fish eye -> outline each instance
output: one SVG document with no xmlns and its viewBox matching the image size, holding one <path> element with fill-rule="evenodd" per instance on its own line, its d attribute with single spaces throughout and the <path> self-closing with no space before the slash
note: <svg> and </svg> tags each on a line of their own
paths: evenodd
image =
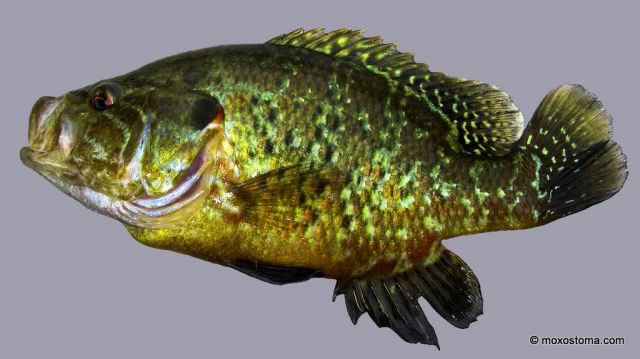
<svg viewBox="0 0 640 359">
<path fill-rule="evenodd" d="M 113 105 L 113 101 L 112 97 L 99 95 L 94 95 L 90 101 L 93 108 L 97 110 L 98 111 L 103 111 L 112 106 Z"/>
<path fill-rule="evenodd" d="M 103 83 L 94 90 L 89 100 L 90 105 L 96 110 L 101 112 L 106 110 L 115 104 L 116 99 L 120 93 L 119 87 L 115 84 L 109 83 Z"/>
</svg>

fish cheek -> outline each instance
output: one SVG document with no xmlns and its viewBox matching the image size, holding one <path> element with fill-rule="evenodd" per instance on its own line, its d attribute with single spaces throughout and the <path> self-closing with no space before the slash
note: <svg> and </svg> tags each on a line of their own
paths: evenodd
<svg viewBox="0 0 640 359">
<path fill-rule="evenodd" d="M 141 162 L 141 172 L 149 195 L 158 195 L 171 189 L 178 178 L 190 165 L 203 144 L 210 138 L 211 123 L 222 122 L 222 111 L 216 99 L 206 94 L 178 89 L 159 89 L 148 95 L 146 105 L 143 111 L 148 115 L 145 121 L 149 121 L 149 134 L 145 148 L 145 152 Z"/>
<path fill-rule="evenodd" d="M 197 141 L 199 131 L 194 131 L 191 127 L 183 125 L 173 117 L 167 118 L 158 118 L 154 116 L 151 120 L 148 141 L 145 145 L 145 153 L 141 162 L 141 168 L 143 179 L 147 186 L 148 195 L 158 195 L 170 190 L 178 176 L 188 167 L 198 151 Z"/>
<path fill-rule="evenodd" d="M 136 152 L 140 149 L 138 148 L 141 144 L 141 141 L 146 140 L 144 137 L 146 119 L 142 118 L 136 118 L 136 116 L 139 116 L 138 112 L 132 110 L 131 113 L 127 113 L 122 117 L 133 119 L 126 122 L 130 122 L 130 134 L 127 139 L 128 140 L 124 145 L 122 152 L 122 159 L 123 163 L 129 165 L 134 159 Z"/>
<path fill-rule="evenodd" d="M 128 191 L 124 188 L 119 188 L 118 184 L 120 179 L 120 170 L 122 166 L 122 152 L 125 147 L 126 140 L 130 135 L 130 129 L 120 128 L 109 122 L 100 118 L 87 125 L 77 143 L 71 154 L 71 161 L 75 163 L 81 171 L 81 175 L 85 184 L 95 190 L 108 195 L 119 197 L 126 196 Z"/>
</svg>

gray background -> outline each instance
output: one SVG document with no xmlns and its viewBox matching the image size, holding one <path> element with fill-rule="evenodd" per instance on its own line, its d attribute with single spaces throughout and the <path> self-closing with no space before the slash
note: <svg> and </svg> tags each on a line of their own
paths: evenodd
<svg viewBox="0 0 640 359">
<path fill-rule="evenodd" d="M 554 2 L 530 1 L 515 5 L 512 1 L 436 2 L 387 1 L 379 4 L 342 1 L 186 2 L 105 0 L 100 2 L 76 1 L 3 1 L 0 7 L 0 107 L 2 123 L 0 229 L 0 358 L 109 358 L 154 357 L 235 358 L 262 357 L 445 358 L 510 354 L 519 357 L 638 357 L 638 237 L 631 232 L 638 225 L 638 184 L 635 162 L 640 156 L 638 141 L 639 8 L 631 2 Z M 318 280 L 282 287 L 268 285 L 228 269 L 181 255 L 144 247 L 133 240 L 118 222 L 90 212 L 19 163 L 18 149 L 26 144 L 28 115 L 33 102 L 41 95 L 58 95 L 100 79 L 124 73 L 153 60 L 182 51 L 226 43 L 257 43 L 296 27 L 349 27 L 365 29 L 367 35 L 382 35 L 436 70 L 493 83 L 507 90 L 528 119 L 544 94 L 561 83 L 580 83 L 598 95 L 614 118 L 614 136 L 630 159 L 631 174 L 623 191 L 607 202 L 544 227 L 525 231 L 492 233 L 451 240 L 446 244 L 468 262 L 480 279 L 485 300 L 485 314 L 467 330 L 455 329 L 423 305 L 438 333 L 442 349 L 404 343 L 387 329 L 377 329 L 366 315 L 355 328 L 348 319 L 342 298 L 336 304 L 330 301 L 334 281 Z M 528 336 L 625 336 L 624 346 L 530 346 Z"/>
</svg>

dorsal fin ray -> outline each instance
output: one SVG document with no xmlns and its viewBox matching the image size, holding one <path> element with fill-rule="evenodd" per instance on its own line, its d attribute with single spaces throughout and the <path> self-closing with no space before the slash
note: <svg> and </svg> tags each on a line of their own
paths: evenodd
<svg viewBox="0 0 640 359">
<path fill-rule="evenodd" d="M 304 48 L 358 64 L 373 72 L 403 85 L 426 102 L 430 110 L 434 112 L 445 122 L 449 129 L 447 140 L 454 150 L 471 155 L 495 157 L 503 156 L 511 152 L 523 132 L 523 116 L 506 93 L 493 85 L 457 77 L 450 77 L 438 72 L 431 72 L 426 64 L 414 62 L 414 54 L 398 52 L 395 44 L 384 44 L 381 37 L 364 37 L 361 30 L 341 29 L 326 33 L 321 27 L 307 31 L 297 29 L 289 33 L 275 37 L 267 42 L 269 44 Z"/>
</svg>

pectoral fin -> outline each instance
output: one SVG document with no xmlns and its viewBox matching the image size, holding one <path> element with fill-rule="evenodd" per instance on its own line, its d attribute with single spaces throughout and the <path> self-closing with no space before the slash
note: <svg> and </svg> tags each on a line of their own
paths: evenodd
<svg viewBox="0 0 640 359">
<path fill-rule="evenodd" d="M 310 163 L 301 163 L 277 169 L 257 176 L 237 185 L 231 189 L 240 209 L 240 220 L 250 223 L 291 230 L 291 226 L 308 224 L 309 217 L 316 213 L 324 201 L 330 201 L 337 198 L 336 194 L 343 182 L 345 177 L 329 166 Z"/>
</svg>

